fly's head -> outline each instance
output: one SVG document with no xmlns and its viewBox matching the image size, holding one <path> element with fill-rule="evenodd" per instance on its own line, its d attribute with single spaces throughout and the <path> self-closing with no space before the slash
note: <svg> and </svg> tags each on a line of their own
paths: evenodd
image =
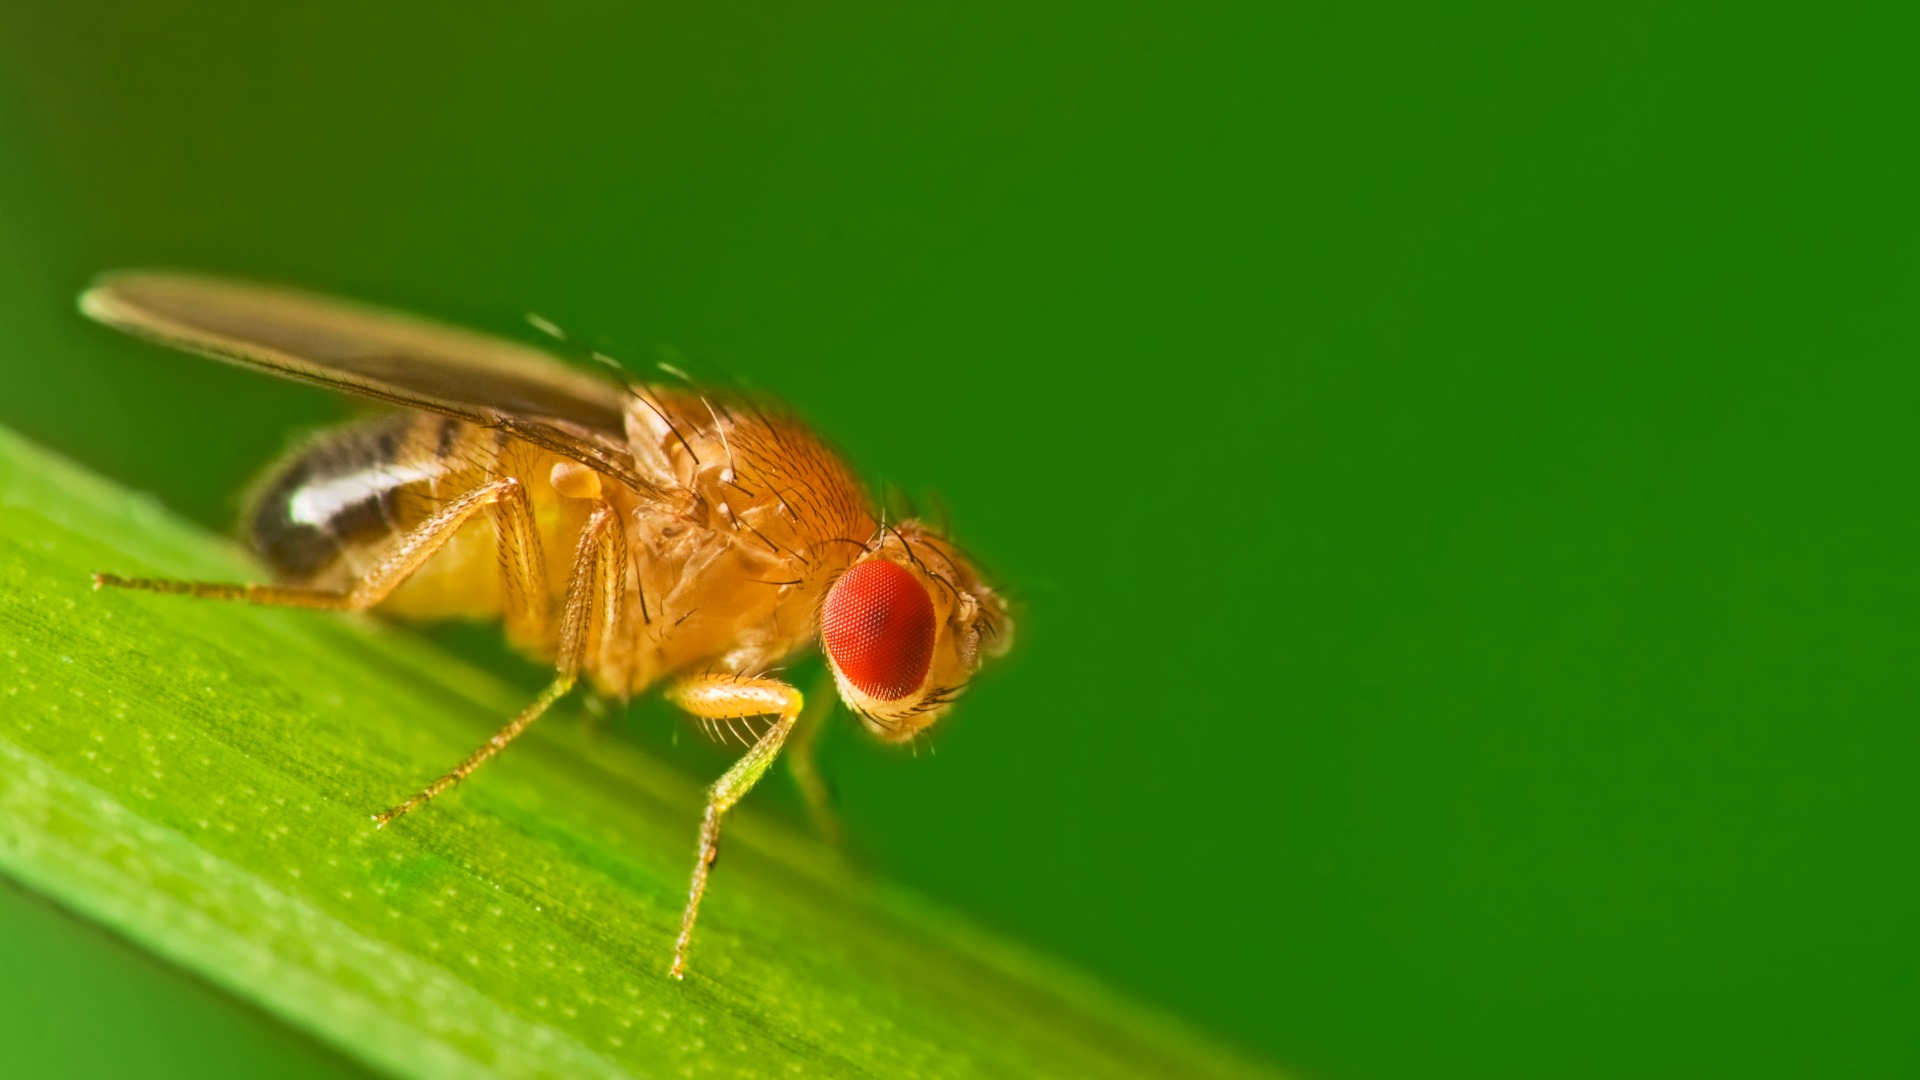
<svg viewBox="0 0 1920 1080">
<path fill-rule="evenodd" d="M 950 543 L 911 521 L 883 530 L 882 538 L 836 579 L 822 601 L 818 622 L 820 641 L 843 699 L 873 734 L 887 742 L 906 742 L 939 719 L 960 695 L 986 658 L 1003 654 L 1012 642 L 1012 626 L 1006 601 L 980 579 L 969 562 Z"/>
</svg>

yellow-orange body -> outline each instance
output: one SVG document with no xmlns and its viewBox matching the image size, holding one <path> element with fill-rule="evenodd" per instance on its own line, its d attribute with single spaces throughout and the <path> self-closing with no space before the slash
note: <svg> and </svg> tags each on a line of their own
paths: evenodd
<svg viewBox="0 0 1920 1080">
<path fill-rule="evenodd" d="M 387 547 L 456 498 L 503 476 L 519 479 L 531 503 L 538 553 L 553 601 L 564 596 L 590 500 L 610 502 L 622 519 L 631 569 L 620 619 L 591 651 L 583 674 L 603 693 L 626 697 L 671 675 L 697 669 L 753 674 L 811 643 L 820 596 L 837 575 L 865 553 L 878 525 L 863 493 L 837 457 L 797 423 L 762 409 L 714 405 L 693 394 L 651 389 L 628 422 L 635 467 L 667 497 L 601 480 L 576 462 L 495 429 L 429 413 L 394 413 L 330 433 L 292 456 L 268 480 L 251 513 L 254 543 L 285 582 L 341 590 L 365 573 Z M 502 572 L 504 533 L 487 516 L 475 516 L 377 607 L 406 618 L 497 617 L 509 614 L 511 578 Z M 537 639 L 510 618 L 507 630 L 518 648 L 550 661 L 556 644 L 552 619 Z"/>
<path fill-rule="evenodd" d="M 264 483 L 250 516 L 254 542 L 280 580 L 268 586 L 95 575 L 95 585 L 330 610 L 380 610 L 400 617 L 500 617 L 513 644 L 556 668 L 550 687 L 456 767 L 374 819 L 383 827 L 445 792 L 501 751 L 582 678 L 621 698 L 668 679 L 671 700 L 709 725 L 773 716 L 733 767 L 710 787 L 693 877 L 669 972 L 681 977 L 725 814 L 761 778 L 801 720 L 803 696 L 769 669 L 818 638 L 841 698 L 880 739 L 906 742 L 949 710 L 985 658 L 1004 651 L 1010 640 L 1007 606 L 945 539 L 912 522 L 883 523 L 839 458 L 794 417 L 732 396 L 593 380 L 521 345 L 296 291 L 163 271 L 110 274 L 81 297 L 82 310 L 107 324 L 190 351 L 406 408 L 329 433 L 289 458 Z M 800 740 L 794 767 L 824 821 L 824 792 Z"/>
</svg>

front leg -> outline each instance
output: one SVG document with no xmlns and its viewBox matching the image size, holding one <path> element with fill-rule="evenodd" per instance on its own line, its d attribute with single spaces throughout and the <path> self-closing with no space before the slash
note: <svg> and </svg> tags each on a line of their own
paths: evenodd
<svg viewBox="0 0 1920 1080">
<path fill-rule="evenodd" d="M 721 720 L 773 715 L 779 717 L 739 761 L 711 786 L 700 836 L 700 846 L 670 972 L 675 979 L 683 978 L 693 930 L 710 869 L 717 856 L 721 817 L 745 795 L 772 764 L 802 711 L 803 695 L 791 685 L 772 679 L 715 674 L 691 677 L 673 686 L 667 697 L 690 713 L 706 719 Z"/>
</svg>

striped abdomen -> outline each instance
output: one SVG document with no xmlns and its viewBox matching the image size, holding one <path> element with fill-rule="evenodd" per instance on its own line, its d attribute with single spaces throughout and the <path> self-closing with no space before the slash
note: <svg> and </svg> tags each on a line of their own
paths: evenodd
<svg viewBox="0 0 1920 1080">
<path fill-rule="evenodd" d="M 502 475 L 544 480 L 554 458 L 546 452 L 493 430 L 434 414 L 403 412 L 380 416 L 333 431 L 288 458 L 267 477 L 248 520 L 254 546 L 281 580 L 327 588 L 346 588 L 371 568 L 394 540 L 418 526 L 451 501 Z M 403 615 L 492 615 L 501 608 L 500 567 L 491 520 L 485 512 L 474 517 L 382 606 L 384 610 Z M 542 481 L 526 483 L 550 566 L 554 553 L 571 554 L 572 544 L 565 531 L 580 527 Z"/>
</svg>

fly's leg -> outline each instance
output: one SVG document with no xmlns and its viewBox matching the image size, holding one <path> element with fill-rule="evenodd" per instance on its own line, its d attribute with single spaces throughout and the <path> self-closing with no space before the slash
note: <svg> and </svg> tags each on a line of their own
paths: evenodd
<svg viewBox="0 0 1920 1080">
<path fill-rule="evenodd" d="M 574 685 L 597 644 L 602 646 L 619 624 L 626 583 L 627 550 L 618 512 L 611 505 L 600 501 L 591 512 L 582 531 L 570 573 L 561 618 L 556 678 L 536 699 L 457 766 L 405 801 L 374 817 L 381 828 L 454 786 L 507 746 Z"/>
<path fill-rule="evenodd" d="M 796 724 L 787 758 L 788 769 L 800 790 L 813 826 L 822 837 L 836 846 L 844 846 L 844 829 L 834 808 L 832 795 L 818 767 L 817 748 L 819 738 L 831 716 L 836 698 L 832 674 L 824 674 L 809 696 L 807 705 Z"/>
<path fill-rule="evenodd" d="M 491 514 L 502 558 L 508 628 L 536 642 L 550 633 L 551 603 L 538 536 L 525 488 L 516 478 L 504 477 L 467 492 L 401 537 L 362 578 L 343 591 L 304 586 L 232 584 L 94 575 L 94 588 L 115 587 L 270 605 L 328 610 L 363 611 L 380 603 L 453 537 L 475 514 L 485 510 Z"/>
<path fill-rule="evenodd" d="M 711 866 L 717 857 L 721 819 L 767 771 L 800 716 L 804 696 L 792 686 L 772 679 L 710 674 L 690 678 L 675 685 L 669 692 L 669 699 L 696 716 L 717 721 L 777 714 L 778 718 L 740 760 L 709 788 L 707 806 L 700 834 L 700 846 L 670 972 L 675 979 L 683 978 L 694 925 Z"/>
</svg>

